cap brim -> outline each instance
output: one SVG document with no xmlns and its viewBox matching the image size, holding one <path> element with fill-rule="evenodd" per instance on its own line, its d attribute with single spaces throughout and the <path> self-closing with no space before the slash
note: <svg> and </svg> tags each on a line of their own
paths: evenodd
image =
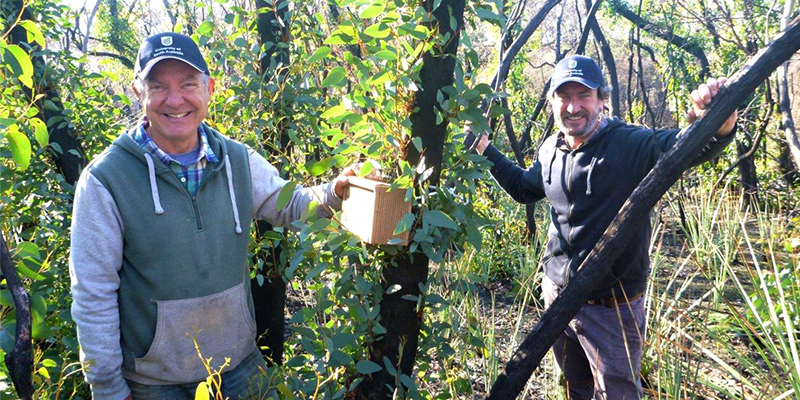
<svg viewBox="0 0 800 400">
<path fill-rule="evenodd" d="M 571 82 L 575 82 L 580 83 L 590 89 L 596 90 L 599 86 L 599 84 L 590 81 L 582 77 L 578 76 L 574 76 L 572 77 L 568 77 L 560 81 L 556 86 L 552 86 L 548 92 L 549 95 L 551 95 L 561 86 L 566 83 Z"/>
<path fill-rule="evenodd" d="M 197 70 L 198 72 L 205 73 L 205 71 L 200 67 L 177 56 L 171 55 L 162 55 L 164 56 L 157 57 L 149 61 L 142 70 L 138 72 L 137 77 L 145 79 L 151 70 L 157 63 L 166 59 L 173 59 L 184 62 Z"/>
</svg>

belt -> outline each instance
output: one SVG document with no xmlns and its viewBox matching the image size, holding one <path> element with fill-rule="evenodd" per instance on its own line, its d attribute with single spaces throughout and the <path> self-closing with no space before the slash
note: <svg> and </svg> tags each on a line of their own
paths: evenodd
<svg viewBox="0 0 800 400">
<path fill-rule="evenodd" d="M 617 304 L 625 304 L 629 302 L 632 302 L 642 297 L 643 293 L 642 291 L 631 296 L 628 296 L 627 299 L 623 296 L 619 298 L 610 297 L 598 299 L 590 299 L 586 301 L 586 304 L 595 305 L 604 305 L 605 307 L 612 308 L 616 307 Z"/>
</svg>

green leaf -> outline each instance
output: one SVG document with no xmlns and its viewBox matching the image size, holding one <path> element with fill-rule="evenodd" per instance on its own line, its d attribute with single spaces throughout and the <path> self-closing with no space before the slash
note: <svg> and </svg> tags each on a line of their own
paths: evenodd
<svg viewBox="0 0 800 400">
<path fill-rule="evenodd" d="M 32 88 L 33 84 L 32 80 L 33 72 L 33 66 L 29 56 L 20 46 L 11 44 L 4 48 L 13 56 L 16 61 L 16 65 L 12 64 L 12 69 L 17 76 L 17 77 L 27 88 Z"/>
<path fill-rule="evenodd" d="M 374 54 L 377 58 L 389 61 L 393 61 L 397 59 L 397 56 L 395 52 L 390 50 L 382 50 Z"/>
<path fill-rule="evenodd" d="M 355 44 L 356 42 L 357 31 L 351 26 L 345 25 L 340 25 L 323 43 L 328 45 L 333 44 Z"/>
<path fill-rule="evenodd" d="M 347 110 L 343 104 L 340 104 L 330 108 L 321 114 L 320 117 L 327 120 L 336 118 L 341 116 L 347 112 Z"/>
<path fill-rule="evenodd" d="M 417 150 L 421 152 L 422 152 L 423 149 L 423 145 L 421 137 L 413 137 L 412 139 L 412 143 Z"/>
<path fill-rule="evenodd" d="M 35 138 L 40 147 L 46 147 L 49 141 L 49 136 L 46 124 L 42 120 L 38 118 L 31 118 L 30 122 L 33 127 L 35 134 Z"/>
<path fill-rule="evenodd" d="M 438 210 L 430 210 L 423 215 L 423 221 L 428 223 L 431 225 L 448 229 L 454 230 L 458 230 L 457 224 L 452 220 L 450 216 Z"/>
<path fill-rule="evenodd" d="M 386 290 L 386 294 L 390 295 L 395 293 L 402 289 L 402 286 L 398 284 L 393 284 Z"/>
<path fill-rule="evenodd" d="M 308 64 L 312 64 L 317 62 L 331 53 L 331 49 L 328 47 L 323 46 L 323 47 L 318 48 L 307 60 Z"/>
<path fill-rule="evenodd" d="M 197 29 L 197 33 L 201 35 L 203 35 L 210 36 L 210 35 L 213 31 L 214 26 L 213 22 L 209 21 L 204 21 Z"/>
<path fill-rule="evenodd" d="M 366 375 L 379 371 L 383 368 L 376 363 L 366 360 L 361 360 L 356 364 L 356 368 L 359 373 Z"/>
<path fill-rule="evenodd" d="M 47 307 L 45 299 L 40 295 L 34 294 L 30 297 L 31 303 L 31 309 L 32 319 L 35 323 L 43 321 L 46 316 Z"/>
<path fill-rule="evenodd" d="M 13 307 L 14 303 L 13 302 L 13 298 L 11 294 L 10 290 L 2 290 L 4 291 L 0 291 L 0 306 L 9 307 Z"/>
<path fill-rule="evenodd" d="M 482 244 L 482 238 L 477 226 L 474 222 L 468 222 L 466 225 L 466 230 L 469 243 L 474 247 L 476 251 L 480 251 Z"/>
<path fill-rule="evenodd" d="M 11 147 L 12 155 L 18 170 L 23 171 L 27 169 L 30 164 L 31 156 L 31 142 L 25 134 L 19 131 L 18 125 L 11 125 L 8 130 L 6 136 L 8 139 Z"/>
<path fill-rule="evenodd" d="M 363 31 L 363 33 L 375 38 L 382 39 L 388 37 L 391 33 L 389 26 L 383 23 L 378 23 L 368 27 L 368 28 Z"/>
<path fill-rule="evenodd" d="M 44 49 L 45 45 L 45 39 L 41 31 L 37 25 L 33 21 L 29 20 L 22 20 L 19 25 L 26 29 L 27 33 L 27 41 L 30 43 L 34 42 Z"/>
<path fill-rule="evenodd" d="M 297 184 L 293 181 L 288 181 L 283 187 L 280 192 L 278 196 L 277 203 L 276 205 L 278 210 L 283 210 L 291 199 L 295 190 Z"/>
<path fill-rule="evenodd" d="M 360 177 L 364 177 L 368 175 L 369 175 L 369 173 L 373 171 L 374 167 L 372 163 L 373 162 L 367 162 L 363 164 L 359 170 L 358 176 Z"/>
<path fill-rule="evenodd" d="M 41 260 L 40 249 L 38 245 L 33 242 L 25 241 L 19 243 L 12 251 L 14 259 L 18 260 L 22 260 L 28 258 L 35 260 Z"/>
<path fill-rule="evenodd" d="M 330 156 L 312 164 L 308 169 L 310 173 L 314 176 L 320 176 L 330 168 L 335 157 Z"/>
<path fill-rule="evenodd" d="M 400 220 L 397 224 L 394 230 L 393 234 L 396 235 L 411 229 L 415 220 L 415 215 L 412 213 L 406 213 Z"/>
<path fill-rule="evenodd" d="M 383 12 L 385 8 L 385 2 L 380 2 L 371 5 L 363 10 L 360 14 L 360 19 L 368 19 L 375 18 Z"/>
<path fill-rule="evenodd" d="M 331 69 L 331 70 L 323 81 L 321 85 L 323 87 L 330 87 L 338 84 L 344 79 L 346 75 L 346 70 L 342 67 L 338 66 Z"/>
</svg>

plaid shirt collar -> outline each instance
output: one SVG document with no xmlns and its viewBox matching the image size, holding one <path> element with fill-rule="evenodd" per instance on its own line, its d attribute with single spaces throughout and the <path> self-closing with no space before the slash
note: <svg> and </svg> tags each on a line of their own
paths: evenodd
<svg viewBox="0 0 800 400">
<path fill-rule="evenodd" d="M 149 121 L 144 120 L 137 129 L 132 131 L 132 137 L 139 146 L 155 155 L 166 165 L 173 163 L 181 164 L 175 160 L 168 154 L 159 148 L 157 145 L 147 133 L 145 128 L 149 126 Z M 198 128 L 198 132 L 200 139 L 200 149 L 197 160 L 193 164 L 199 163 L 204 157 L 208 162 L 217 163 L 219 160 L 209 145 L 205 125 L 201 124 Z"/>
</svg>

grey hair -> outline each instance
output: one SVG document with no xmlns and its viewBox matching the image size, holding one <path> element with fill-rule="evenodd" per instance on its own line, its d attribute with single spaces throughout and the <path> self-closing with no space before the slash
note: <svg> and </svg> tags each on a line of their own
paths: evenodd
<svg viewBox="0 0 800 400">
<path fill-rule="evenodd" d="M 597 90 L 598 96 L 599 99 L 603 100 L 607 100 L 610 96 L 613 90 L 613 88 L 609 85 L 602 85 L 604 86 L 600 86 Z"/>
</svg>

